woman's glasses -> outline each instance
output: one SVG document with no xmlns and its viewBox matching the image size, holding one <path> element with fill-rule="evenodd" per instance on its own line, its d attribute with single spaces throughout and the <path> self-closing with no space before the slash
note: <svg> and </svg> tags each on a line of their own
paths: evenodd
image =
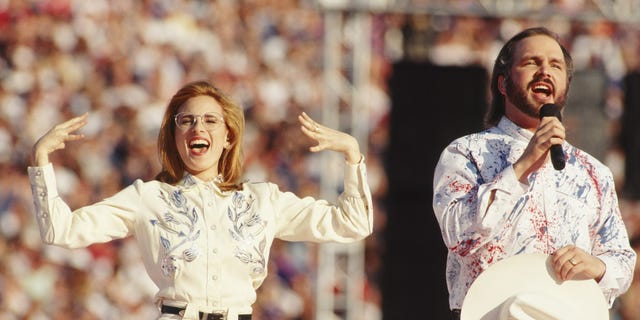
<svg viewBox="0 0 640 320">
<path fill-rule="evenodd" d="M 223 116 L 218 113 L 214 112 L 208 112 L 201 115 L 195 115 L 191 113 L 182 112 L 175 115 L 175 123 L 178 128 L 185 131 L 195 126 L 198 121 L 207 131 L 211 131 L 215 130 L 224 124 Z"/>
</svg>

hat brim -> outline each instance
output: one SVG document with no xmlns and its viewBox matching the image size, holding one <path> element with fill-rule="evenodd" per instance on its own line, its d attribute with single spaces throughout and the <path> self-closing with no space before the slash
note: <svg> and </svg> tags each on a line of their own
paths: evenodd
<svg viewBox="0 0 640 320">
<path fill-rule="evenodd" d="M 591 320 L 609 319 L 608 305 L 600 288 L 594 279 L 584 280 L 570 280 L 561 282 L 556 279 L 551 265 L 550 256 L 546 254 L 534 253 L 536 254 L 520 254 L 500 261 L 492 265 L 482 273 L 478 277 L 472 284 L 465 297 L 461 312 L 461 320 L 493 320 L 500 319 L 500 311 L 504 302 L 519 294 L 532 292 L 541 293 L 549 297 L 558 299 L 576 312 L 574 319 Z"/>
</svg>

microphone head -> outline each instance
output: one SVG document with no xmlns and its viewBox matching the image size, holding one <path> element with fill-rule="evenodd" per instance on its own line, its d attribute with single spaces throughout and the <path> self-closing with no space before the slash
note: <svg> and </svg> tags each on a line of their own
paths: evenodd
<svg viewBox="0 0 640 320">
<path fill-rule="evenodd" d="M 557 104 L 547 103 L 549 104 L 545 104 L 540 108 L 539 115 L 540 118 L 545 117 L 554 116 L 561 120 L 562 120 L 561 111 L 560 113 L 560 108 Z"/>
</svg>

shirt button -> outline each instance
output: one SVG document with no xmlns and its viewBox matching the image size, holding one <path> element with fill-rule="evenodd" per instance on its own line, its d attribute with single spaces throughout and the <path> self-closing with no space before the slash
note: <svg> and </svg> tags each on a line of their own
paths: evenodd
<svg viewBox="0 0 640 320">
<path fill-rule="evenodd" d="M 210 208 L 211 206 L 212 208 L 213 204 L 212 202 L 208 202 L 207 204 Z"/>
<path fill-rule="evenodd" d="M 213 225 L 209 228 L 212 230 L 216 230 L 217 229 L 216 225 Z"/>
<path fill-rule="evenodd" d="M 218 250 L 215 248 L 211 251 L 215 254 L 217 254 Z"/>
<path fill-rule="evenodd" d="M 218 279 L 217 275 L 213 275 L 212 277 L 212 281 L 213 279 L 214 281 Z"/>
</svg>

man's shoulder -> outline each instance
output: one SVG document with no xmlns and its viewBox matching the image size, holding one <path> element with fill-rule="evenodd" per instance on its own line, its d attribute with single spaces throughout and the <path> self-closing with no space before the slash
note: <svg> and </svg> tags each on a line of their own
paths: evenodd
<svg viewBox="0 0 640 320">
<path fill-rule="evenodd" d="M 608 169 L 607 165 L 603 163 L 603 161 L 599 159 L 587 151 L 568 142 L 565 142 L 565 146 L 564 149 L 568 151 L 570 154 L 574 155 L 578 162 L 594 167 L 603 167 Z"/>
<path fill-rule="evenodd" d="M 497 127 L 489 127 L 491 128 L 484 129 L 480 131 L 472 132 L 462 135 L 453 140 L 453 142 L 457 142 L 476 141 L 490 138 L 494 136 L 503 136 L 505 133 Z"/>
</svg>

